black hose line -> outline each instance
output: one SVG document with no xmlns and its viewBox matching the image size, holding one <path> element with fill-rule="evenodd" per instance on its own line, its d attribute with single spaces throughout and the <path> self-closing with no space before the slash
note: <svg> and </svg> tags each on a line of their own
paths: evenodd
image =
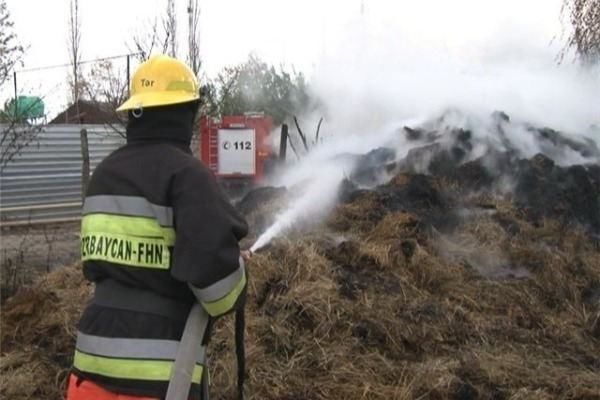
<svg viewBox="0 0 600 400">
<path fill-rule="evenodd" d="M 245 365 L 245 346 L 244 342 L 245 326 L 245 304 L 241 304 L 235 311 L 235 342 L 237 362 L 237 372 L 238 400 L 243 400 L 244 398 Z"/>
</svg>

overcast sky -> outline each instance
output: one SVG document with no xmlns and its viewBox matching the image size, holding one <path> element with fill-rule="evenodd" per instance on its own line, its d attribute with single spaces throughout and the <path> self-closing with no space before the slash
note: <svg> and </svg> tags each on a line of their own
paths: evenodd
<svg viewBox="0 0 600 400">
<path fill-rule="evenodd" d="M 404 26 L 424 42 L 440 41 L 452 46 L 462 46 L 502 34 L 501 30 L 526 29 L 548 42 L 561 31 L 559 19 L 560 0 L 306 0 L 200 0 L 202 36 L 201 40 L 202 52 L 208 69 L 213 72 L 224 65 L 242 60 L 250 51 L 254 51 L 270 61 L 281 61 L 307 69 L 326 49 L 327 40 L 334 40 L 336 32 L 363 11 L 366 20 L 372 23 L 396 23 Z M 155 17 L 165 12 L 167 0 L 80 0 L 82 27 L 82 50 L 84 59 L 127 53 L 131 36 L 144 31 Z M 12 15 L 20 41 L 29 46 L 25 63 L 28 68 L 69 61 L 66 43 L 69 0 L 8 0 L 8 7 Z M 180 41 L 185 42 L 187 21 L 185 12 L 188 0 L 175 0 L 180 15 L 179 26 Z"/>
<path fill-rule="evenodd" d="M 411 43 L 410 48 L 434 54 L 441 52 L 471 65 L 486 59 L 522 57 L 552 60 L 560 46 L 555 38 L 561 34 L 560 13 L 560 0 L 290 0 L 201 0 L 201 54 L 207 75 L 213 75 L 223 67 L 244 60 L 250 52 L 254 52 L 270 63 L 290 65 L 309 74 L 326 63 L 335 63 L 338 52 L 352 48 L 360 52 L 361 47 L 354 47 L 356 41 L 362 42 L 365 48 L 376 48 L 401 51 L 400 43 Z M 144 33 L 156 16 L 165 12 L 167 0 L 80 0 L 82 28 L 82 56 L 84 60 L 128 53 L 132 35 Z M 67 42 L 69 0 L 7 0 L 18 38 L 27 48 L 24 69 L 69 62 Z M 67 70 L 52 70 L 19 73 L 19 86 L 31 91 L 65 97 L 66 87 L 61 85 Z M 175 0 L 179 15 L 178 35 L 183 44 L 187 35 L 186 0 Z M 2 89 L 2 102 L 7 94 L 7 88 Z"/>
</svg>

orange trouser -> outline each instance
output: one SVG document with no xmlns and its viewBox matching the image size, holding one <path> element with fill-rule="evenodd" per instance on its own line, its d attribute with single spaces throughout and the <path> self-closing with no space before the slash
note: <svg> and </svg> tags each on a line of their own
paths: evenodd
<svg viewBox="0 0 600 400">
<path fill-rule="evenodd" d="M 159 400 L 158 398 L 141 396 L 136 396 L 114 393 L 102 388 L 89 380 L 80 380 L 79 385 L 77 381 L 78 379 L 74 374 L 70 374 L 67 390 L 66 400 Z"/>
</svg>

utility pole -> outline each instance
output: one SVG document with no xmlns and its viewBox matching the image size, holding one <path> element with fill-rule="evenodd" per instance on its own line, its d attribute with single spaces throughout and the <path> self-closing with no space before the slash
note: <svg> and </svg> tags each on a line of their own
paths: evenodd
<svg viewBox="0 0 600 400">
<path fill-rule="evenodd" d="M 15 111 L 14 120 L 16 121 L 18 117 L 18 95 L 17 76 L 17 72 L 15 71 L 13 72 L 14 86 L 14 113 Z"/>
<path fill-rule="evenodd" d="M 126 60 L 126 73 L 127 91 L 127 97 L 131 96 L 130 95 L 130 84 L 129 86 L 130 78 L 130 54 L 128 54 Z"/>
</svg>

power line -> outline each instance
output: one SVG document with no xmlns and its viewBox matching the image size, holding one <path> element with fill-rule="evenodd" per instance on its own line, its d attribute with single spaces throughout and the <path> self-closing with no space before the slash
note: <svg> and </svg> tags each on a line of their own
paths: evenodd
<svg viewBox="0 0 600 400">
<path fill-rule="evenodd" d="M 109 57 L 105 57 L 88 60 L 78 62 L 78 65 L 93 63 L 98 61 L 102 61 L 115 59 L 124 58 L 130 56 L 134 56 L 143 54 L 139 52 L 137 53 L 133 53 L 114 56 Z M 28 72 L 45 70 L 62 68 L 69 67 L 73 65 L 72 63 L 66 63 L 64 64 L 47 66 L 37 67 L 19 70 L 14 72 L 20 73 L 23 72 Z"/>
</svg>

